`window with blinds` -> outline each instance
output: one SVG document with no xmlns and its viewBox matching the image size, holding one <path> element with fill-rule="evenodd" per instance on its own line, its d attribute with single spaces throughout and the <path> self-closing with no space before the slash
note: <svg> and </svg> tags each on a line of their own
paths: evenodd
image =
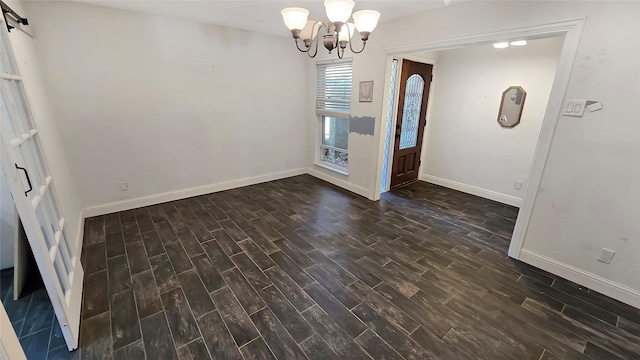
<svg viewBox="0 0 640 360">
<path fill-rule="evenodd" d="M 337 112 L 349 113 L 350 109 L 352 86 L 352 60 L 346 60 L 317 63 L 316 93 L 316 110 L 325 110 Z"/>
<path fill-rule="evenodd" d="M 317 63 L 316 90 L 316 113 L 320 118 L 319 124 L 321 138 L 318 157 L 322 163 L 341 168 L 346 168 L 348 164 L 348 145 L 349 123 L 352 83 L 352 64 L 351 59 L 345 60 Z"/>
</svg>

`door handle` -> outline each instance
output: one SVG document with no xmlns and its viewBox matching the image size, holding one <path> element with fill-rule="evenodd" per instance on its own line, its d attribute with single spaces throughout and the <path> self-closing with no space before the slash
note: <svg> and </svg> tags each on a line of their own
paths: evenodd
<svg viewBox="0 0 640 360">
<path fill-rule="evenodd" d="M 24 172 L 29 188 L 26 192 L 25 190 L 25 196 L 27 196 L 27 194 L 33 190 L 32 183 L 31 183 L 29 175 L 26 169 L 15 164 L 16 169 L 21 170 Z"/>
</svg>

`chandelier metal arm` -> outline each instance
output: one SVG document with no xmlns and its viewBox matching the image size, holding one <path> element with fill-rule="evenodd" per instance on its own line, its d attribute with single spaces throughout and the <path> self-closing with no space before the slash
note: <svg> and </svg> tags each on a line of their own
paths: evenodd
<svg viewBox="0 0 640 360">
<path fill-rule="evenodd" d="M 317 29 L 317 34 L 313 39 L 309 40 L 303 40 L 305 47 L 304 49 L 300 47 L 298 40 L 299 40 L 299 32 L 296 37 L 294 34 L 294 41 L 297 49 L 301 52 L 306 53 L 310 58 L 314 58 L 318 52 L 318 45 L 319 41 L 318 39 L 318 35 L 323 27 L 325 27 L 325 24 L 317 20 L 312 27 L 312 36 L 313 34 L 313 29 L 315 29 L 316 25 L 320 24 Z M 315 42 L 315 49 L 312 55 L 311 50 L 314 46 L 314 40 Z"/>
<path fill-rule="evenodd" d="M 363 33 L 365 32 L 361 33 L 361 38 L 363 42 L 363 46 L 362 47 L 359 51 L 355 51 L 353 48 L 352 43 L 353 42 L 351 38 L 349 42 L 349 47 L 352 53 L 357 54 L 362 53 L 364 50 L 366 46 L 367 41 L 369 34 L 370 33 Z M 347 27 L 348 32 L 349 30 L 349 34 L 351 34 L 349 24 L 345 24 Z"/>
<path fill-rule="evenodd" d="M 307 53 L 310 51 L 311 47 L 312 46 L 310 46 L 305 49 L 300 48 L 298 41 L 300 39 L 294 39 L 294 41 L 296 45 L 297 48 L 300 52 Z"/>
<path fill-rule="evenodd" d="M 363 41 L 363 43 L 362 47 L 359 51 L 355 51 L 352 46 L 352 42 L 350 40 L 349 45 L 350 49 L 352 53 L 357 54 L 362 53 L 366 47 L 366 41 Z"/>
</svg>

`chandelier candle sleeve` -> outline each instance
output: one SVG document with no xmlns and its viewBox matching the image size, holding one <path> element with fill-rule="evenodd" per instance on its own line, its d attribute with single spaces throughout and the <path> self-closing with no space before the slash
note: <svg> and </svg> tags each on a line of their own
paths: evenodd
<svg viewBox="0 0 640 360">
<path fill-rule="evenodd" d="M 324 4 L 329 22 L 322 22 L 308 19 L 309 11 L 305 9 L 295 7 L 283 9 L 281 13 L 285 24 L 291 32 L 298 50 L 307 54 L 312 58 L 317 55 L 318 45 L 321 41 L 330 54 L 335 49 L 339 58 L 343 58 L 347 45 L 354 54 L 361 53 L 364 49 L 371 33 L 377 25 L 380 16 L 379 12 L 372 10 L 363 10 L 352 13 L 355 4 L 353 0 L 325 0 Z M 361 49 L 355 51 L 351 40 L 356 29 L 359 33 L 363 44 Z M 325 33 L 320 37 L 320 32 L 324 27 Z M 348 22 L 352 16 L 354 22 Z M 302 40 L 303 46 L 297 41 Z"/>
</svg>

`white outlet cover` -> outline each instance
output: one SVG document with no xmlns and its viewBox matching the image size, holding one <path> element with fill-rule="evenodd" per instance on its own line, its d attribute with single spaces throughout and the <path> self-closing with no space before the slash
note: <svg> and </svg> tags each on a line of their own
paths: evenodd
<svg viewBox="0 0 640 360">
<path fill-rule="evenodd" d="M 615 254 L 615 252 L 616 251 L 604 248 L 603 248 L 599 259 L 597 260 L 599 261 L 608 264 L 610 264 Z"/>
</svg>

